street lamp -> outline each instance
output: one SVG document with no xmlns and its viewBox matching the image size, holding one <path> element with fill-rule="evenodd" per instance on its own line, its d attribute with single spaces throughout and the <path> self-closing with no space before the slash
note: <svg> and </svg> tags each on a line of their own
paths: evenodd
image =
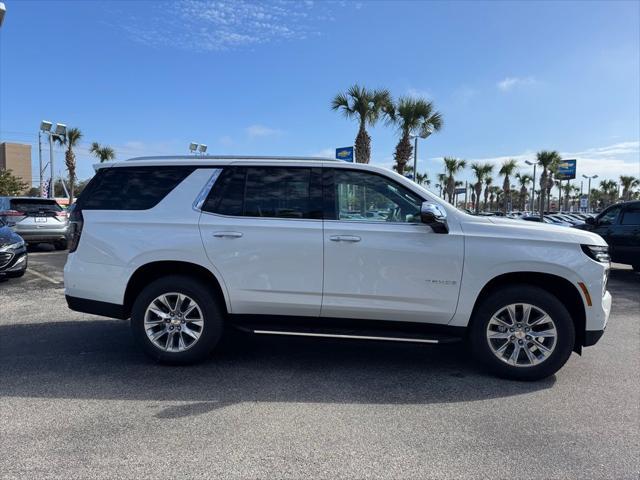
<svg viewBox="0 0 640 480">
<path fill-rule="evenodd" d="M 197 150 L 199 145 L 197 143 L 193 142 L 192 141 L 189 145 L 189 149 L 190 153 L 194 153 L 195 154 Z"/>
<path fill-rule="evenodd" d="M 0 2 L 0 27 L 1 27 L 5 16 L 6 10 L 5 4 L 2 2 Z"/>
<path fill-rule="evenodd" d="M 535 191 L 536 171 L 537 162 L 533 162 L 526 160 L 525 159 L 525 163 L 530 166 L 533 165 L 533 183 L 531 197 L 531 211 L 533 214 L 535 205 L 534 200 Z"/>
<path fill-rule="evenodd" d="M 207 145 L 203 144 L 200 144 L 198 148 L 198 152 L 202 154 L 203 156 L 206 153 L 207 149 Z"/>
<path fill-rule="evenodd" d="M 586 179 L 588 179 L 588 204 L 587 209 L 588 207 L 588 212 L 591 213 L 591 204 L 590 200 L 591 190 L 591 180 L 594 179 L 598 178 L 598 175 L 596 175 L 588 176 L 583 174 L 582 177 Z"/>
<path fill-rule="evenodd" d="M 414 139 L 414 153 L 413 176 L 413 181 L 415 182 L 417 178 L 417 162 L 418 142 L 418 138 L 426 139 L 427 137 L 431 135 L 431 131 L 427 129 L 423 129 L 419 135 L 411 135 L 410 138 Z"/>
<path fill-rule="evenodd" d="M 52 132 L 53 123 L 48 121 L 42 120 L 40 125 L 40 129 L 38 134 L 39 140 L 39 165 L 40 169 L 39 171 L 40 189 L 42 194 L 43 173 L 46 168 L 46 165 L 43 169 L 42 160 L 41 143 L 41 133 L 46 133 L 49 139 L 50 155 L 49 165 L 50 175 L 50 182 L 48 194 L 50 198 L 54 198 L 54 165 L 53 142 L 53 137 L 65 137 L 67 128 L 65 124 L 56 123 L 54 131 Z"/>
<path fill-rule="evenodd" d="M 207 145 L 203 144 L 199 144 L 195 142 L 191 142 L 189 145 L 189 152 L 195 155 L 199 152 L 203 156 L 207 150 Z"/>
</svg>

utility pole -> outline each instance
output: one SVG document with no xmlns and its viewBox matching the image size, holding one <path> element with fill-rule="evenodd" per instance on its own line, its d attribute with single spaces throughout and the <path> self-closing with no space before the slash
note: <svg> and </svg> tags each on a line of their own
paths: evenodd
<svg viewBox="0 0 640 480">
<path fill-rule="evenodd" d="M 416 182 L 417 176 L 417 170 L 418 142 L 418 138 L 420 138 L 416 135 L 414 139 L 414 155 L 413 176 L 413 181 Z"/>
<path fill-rule="evenodd" d="M 589 176 L 582 174 L 583 178 L 588 179 L 588 213 L 591 213 L 592 211 L 590 198 L 591 194 L 591 180 L 594 179 L 598 178 L 598 175 L 595 175 Z"/>
<path fill-rule="evenodd" d="M 535 207 L 535 201 L 534 197 L 535 197 L 536 175 L 536 169 L 537 163 L 535 162 L 531 162 L 525 159 L 525 163 L 528 165 L 533 166 L 533 183 L 531 191 L 531 211 L 533 214 Z"/>
</svg>

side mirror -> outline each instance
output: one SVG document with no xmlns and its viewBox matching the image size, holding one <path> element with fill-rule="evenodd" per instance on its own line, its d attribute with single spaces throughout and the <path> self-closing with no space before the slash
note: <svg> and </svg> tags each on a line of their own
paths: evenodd
<svg viewBox="0 0 640 480">
<path fill-rule="evenodd" d="M 421 206 L 420 216 L 421 218 L 421 222 L 429 226 L 436 233 L 448 233 L 447 216 L 446 211 L 438 204 L 431 202 L 423 202 Z"/>
<path fill-rule="evenodd" d="M 596 225 L 597 223 L 595 218 L 593 217 L 587 217 L 585 221 L 586 224 L 591 225 Z"/>
</svg>

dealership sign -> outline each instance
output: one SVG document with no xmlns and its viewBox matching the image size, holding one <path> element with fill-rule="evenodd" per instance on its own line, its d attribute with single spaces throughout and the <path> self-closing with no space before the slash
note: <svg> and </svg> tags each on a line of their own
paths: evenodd
<svg viewBox="0 0 640 480">
<path fill-rule="evenodd" d="M 554 177 L 559 180 L 570 180 L 576 178 L 576 159 L 570 159 L 568 160 L 563 160 L 558 164 L 556 172 Z"/>
<path fill-rule="evenodd" d="M 345 161 L 353 163 L 354 161 L 354 148 L 355 147 L 351 146 L 349 147 L 337 148 L 336 151 L 336 159 Z"/>
</svg>

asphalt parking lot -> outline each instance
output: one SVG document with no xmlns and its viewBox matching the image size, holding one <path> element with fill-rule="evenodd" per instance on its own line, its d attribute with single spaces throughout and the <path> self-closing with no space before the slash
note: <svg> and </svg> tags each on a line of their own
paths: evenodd
<svg viewBox="0 0 640 480">
<path fill-rule="evenodd" d="M 640 276 L 628 270 L 613 270 L 610 285 L 615 302 L 609 326 L 599 345 L 585 349 L 583 357 L 575 355 L 555 377 L 532 384 L 494 379 L 476 368 L 461 346 L 420 346 L 282 338 L 241 338 L 228 343 L 209 362 L 193 367 L 164 367 L 149 362 L 133 344 L 127 322 L 72 312 L 65 307 L 62 285 L 62 269 L 66 253 L 37 248 L 30 253 L 30 269 L 23 278 L 0 282 L 0 477 L 5 478 L 473 478 L 638 478 L 640 474 Z"/>
</svg>

